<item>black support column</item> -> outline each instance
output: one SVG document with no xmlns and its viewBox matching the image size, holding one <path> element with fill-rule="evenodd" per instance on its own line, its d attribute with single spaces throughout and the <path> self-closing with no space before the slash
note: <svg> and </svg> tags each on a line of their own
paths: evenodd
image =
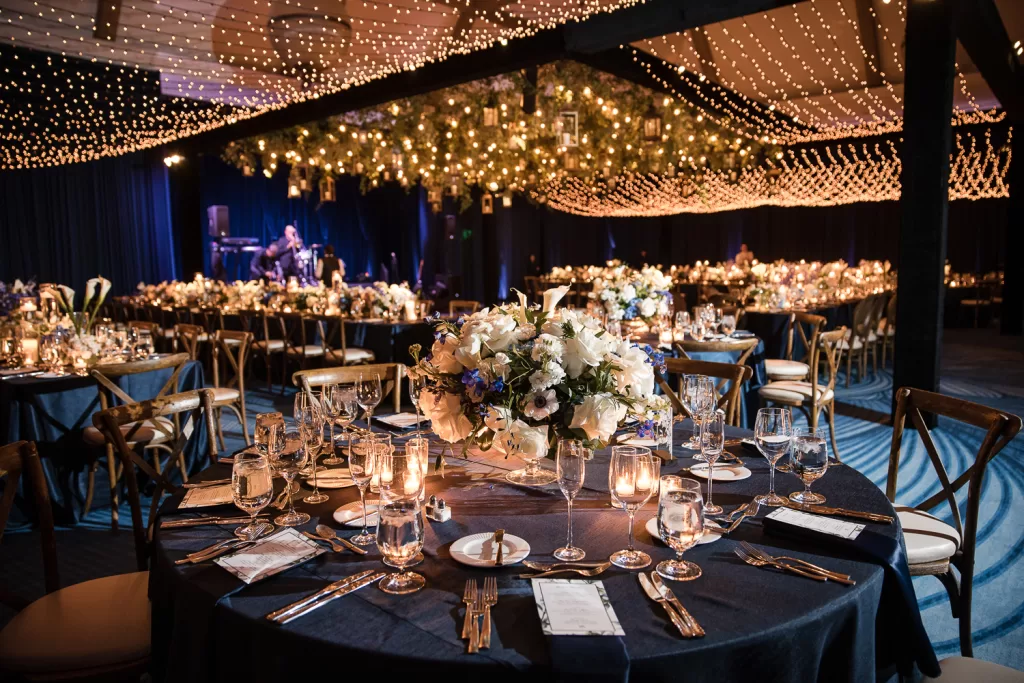
<svg viewBox="0 0 1024 683">
<path fill-rule="evenodd" d="M 943 317 L 944 275 L 947 236 L 949 160 L 951 149 L 951 118 L 955 72 L 954 67 L 956 44 L 951 0 L 910 0 L 907 6 L 903 142 L 901 153 L 902 167 L 901 223 L 899 243 L 897 328 L 894 363 L 894 389 L 907 386 L 938 392 Z"/>
</svg>

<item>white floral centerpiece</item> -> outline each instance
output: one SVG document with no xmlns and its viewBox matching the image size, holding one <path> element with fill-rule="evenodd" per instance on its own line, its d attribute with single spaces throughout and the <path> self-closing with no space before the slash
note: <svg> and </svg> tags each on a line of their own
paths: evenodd
<svg viewBox="0 0 1024 683">
<path fill-rule="evenodd" d="M 525 294 L 519 294 L 520 304 L 489 307 L 455 322 L 438 322 L 431 351 L 421 359 L 418 345 L 411 348 L 416 363 L 410 372 L 426 380 L 419 404 L 437 436 L 450 443 L 464 441 L 466 445 L 532 459 L 547 455 L 561 437 L 581 439 L 591 448 L 603 447 L 630 413 L 646 418 L 648 402 L 652 400 L 655 383 L 655 367 L 663 362 L 660 354 L 609 334 L 598 319 L 582 311 L 555 307 L 568 288 L 561 287 L 544 292 L 544 306 L 527 306 Z"/>
<path fill-rule="evenodd" d="M 386 315 L 393 317 L 400 316 L 407 302 L 416 300 L 417 296 L 410 288 L 407 282 L 399 284 L 390 284 L 380 281 L 374 283 L 372 287 L 364 288 L 368 303 L 368 309 L 374 317 L 382 317 Z"/>
<path fill-rule="evenodd" d="M 670 313 L 672 300 L 672 279 L 655 266 L 646 266 L 640 271 L 621 265 L 612 269 L 602 277 L 596 278 L 591 296 L 600 302 L 609 320 L 622 320 L 626 321 L 641 320 L 647 323 L 653 322 L 656 318 Z"/>
</svg>

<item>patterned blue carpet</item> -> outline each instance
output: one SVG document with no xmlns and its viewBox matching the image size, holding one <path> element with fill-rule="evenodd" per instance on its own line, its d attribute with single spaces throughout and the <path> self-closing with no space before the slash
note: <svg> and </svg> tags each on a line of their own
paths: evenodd
<svg viewBox="0 0 1024 683">
<path fill-rule="evenodd" d="M 981 509 L 973 613 L 975 656 L 1024 670 L 1024 512 L 1024 435 L 1006 447 L 989 467 Z M 943 393 L 994 406 L 1024 416 L 1024 358 L 1020 339 L 1005 339 L 987 331 L 948 331 L 943 352 Z M 892 387 L 891 372 L 883 371 L 847 389 L 838 381 L 837 439 L 842 460 L 862 472 L 884 490 L 886 483 L 891 433 L 888 424 Z M 109 530 L 109 511 L 100 500 L 83 525 L 57 532 L 62 585 L 134 569 L 131 533 L 112 534 Z M 33 533 L 8 534 L 0 545 L 0 584 L 29 598 L 43 594 L 37 536 Z M 956 620 L 952 619 L 945 591 L 935 577 L 917 577 L 915 583 L 925 623 L 939 657 L 960 653 Z M 918 504 L 940 488 L 923 447 L 915 433 L 908 430 L 900 472 L 899 503 Z M 982 434 L 977 430 L 941 423 L 932 435 L 952 478 L 971 464 Z M 256 390 L 247 395 L 250 428 L 254 414 L 272 409 L 291 412 L 291 398 Z M 235 422 L 225 413 L 224 427 L 229 449 L 241 446 L 241 435 Z M 951 524 L 949 508 L 937 507 L 932 513 Z M 0 606 L 0 627 L 13 613 Z M 124 507 L 121 519 L 129 519 Z"/>
</svg>

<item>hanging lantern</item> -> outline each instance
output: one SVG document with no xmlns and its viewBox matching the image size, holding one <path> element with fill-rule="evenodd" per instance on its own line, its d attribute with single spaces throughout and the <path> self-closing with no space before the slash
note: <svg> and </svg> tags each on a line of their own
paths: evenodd
<svg viewBox="0 0 1024 683">
<path fill-rule="evenodd" d="M 497 98 L 492 94 L 487 103 L 483 108 L 483 126 L 488 127 L 497 127 L 499 124 L 499 114 Z"/>
<path fill-rule="evenodd" d="M 460 180 L 458 175 L 451 175 L 449 181 L 449 191 L 451 196 L 457 196 L 459 193 L 459 184 Z"/>
<path fill-rule="evenodd" d="M 402 169 L 404 161 L 403 153 L 399 147 L 394 147 L 391 156 L 391 166 L 393 171 L 397 174 L 398 171 Z"/>
<path fill-rule="evenodd" d="M 563 166 L 566 171 L 579 171 L 580 166 L 578 149 L 567 149 L 563 155 Z"/>
<path fill-rule="evenodd" d="M 362 162 L 358 162 L 355 164 L 355 168 L 356 174 L 362 174 L 364 171 L 364 165 Z"/>
<path fill-rule="evenodd" d="M 436 189 L 430 189 L 427 193 L 427 199 L 428 203 L 433 204 L 437 203 L 438 205 L 441 201 L 441 192 Z"/>
<path fill-rule="evenodd" d="M 643 131 L 644 139 L 648 141 L 657 141 L 661 139 L 662 135 L 662 119 L 652 103 L 643 118 Z"/>
<path fill-rule="evenodd" d="M 300 179 L 298 169 L 297 167 L 293 166 L 290 171 L 288 181 L 288 192 L 287 196 L 290 198 L 295 198 L 301 195 Z"/>
<path fill-rule="evenodd" d="M 508 208 L 512 207 L 512 193 L 510 190 L 505 192 L 502 198 L 502 203 L 503 207 Z"/>
<path fill-rule="evenodd" d="M 326 175 L 320 180 L 319 187 L 320 201 L 325 202 L 332 202 L 336 200 L 336 195 L 335 180 L 331 177 Z"/>
<path fill-rule="evenodd" d="M 243 161 L 242 170 L 243 176 L 250 177 L 254 175 L 254 171 L 253 167 L 247 158 L 243 157 Z"/>
<path fill-rule="evenodd" d="M 300 191 L 304 192 L 311 190 L 310 175 L 310 167 L 306 164 L 300 164 L 297 168 L 298 183 Z"/>
<path fill-rule="evenodd" d="M 487 192 L 482 195 L 481 200 L 481 206 L 482 214 L 488 215 L 494 213 L 493 195 L 489 192 Z"/>
<path fill-rule="evenodd" d="M 579 116 L 577 111 L 564 111 L 559 113 L 558 118 L 555 123 L 556 143 L 564 147 L 576 147 L 579 145 L 578 124 Z"/>
</svg>

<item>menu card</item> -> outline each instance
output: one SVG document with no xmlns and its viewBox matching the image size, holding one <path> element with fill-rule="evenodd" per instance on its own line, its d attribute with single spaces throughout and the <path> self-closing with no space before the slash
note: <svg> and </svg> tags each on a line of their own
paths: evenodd
<svg viewBox="0 0 1024 683">
<path fill-rule="evenodd" d="M 374 416 L 377 421 L 388 425 L 394 427 L 403 429 L 413 427 L 419 422 L 424 421 L 414 413 L 398 413 L 392 415 Z"/>
<path fill-rule="evenodd" d="M 232 485 L 228 484 L 223 485 L 195 488 L 189 489 L 177 508 L 181 509 L 207 507 L 224 504 L 229 504 L 233 503 Z"/>
<path fill-rule="evenodd" d="M 260 540 L 253 545 L 231 554 L 216 558 L 214 562 L 233 574 L 245 583 L 249 584 L 281 572 L 326 552 L 324 548 L 292 528 L 285 528 Z"/>
<path fill-rule="evenodd" d="M 532 582 L 539 616 L 541 621 L 543 633 L 547 635 L 622 636 L 624 632 L 614 611 L 601 580 L 537 579 Z"/>
<path fill-rule="evenodd" d="M 800 511 L 781 507 L 766 516 L 766 518 L 838 537 L 849 540 L 855 540 L 866 527 L 866 525 L 807 513 Z"/>
</svg>

